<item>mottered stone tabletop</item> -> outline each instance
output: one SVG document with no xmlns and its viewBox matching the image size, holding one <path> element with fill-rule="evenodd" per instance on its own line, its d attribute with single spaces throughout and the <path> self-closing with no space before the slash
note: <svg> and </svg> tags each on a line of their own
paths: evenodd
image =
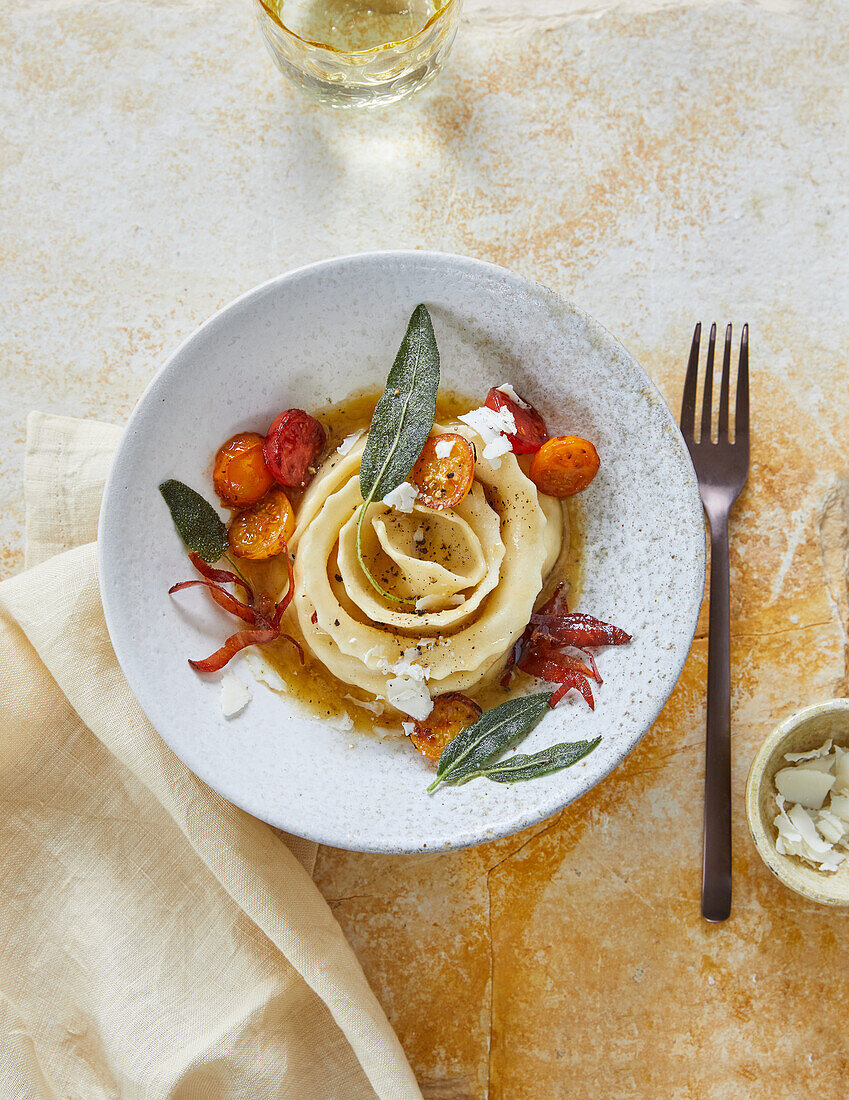
<svg viewBox="0 0 849 1100">
<path fill-rule="evenodd" d="M 674 409 L 695 321 L 751 325 L 753 467 L 731 527 L 735 846 L 734 912 L 726 925 L 707 925 L 699 914 L 707 618 L 704 612 L 684 674 L 659 720 L 624 764 L 580 802 L 522 834 L 472 850 L 414 858 L 320 849 L 314 876 L 354 947 L 431 1100 L 544 1100 L 563 1097 L 838 1100 L 847 1093 L 847 912 L 810 905 L 772 879 L 748 839 L 742 799 L 748 764 L 769 729 L 802 705 L 847 693 L 849 520 L 849 4 L 779 0 L 724 3 L 468 0 L 454 55 L 438 82 L 411 101 L 369 116 L 343 117 L 311 107 L 283 82 L 265 54 L 249 5 L 213 0 L 8 0 L 0 12 L 2 135 L 0 574 L 23 567 L 22 457 L 26 414 L 31 408 L 122 422 L 166 353 L 212 312 L 257 282 L 305 262 L 366 249 L 420 246 L 496 261 L 554 287 L 602 321 L 644 365 Z"/>
</svg>

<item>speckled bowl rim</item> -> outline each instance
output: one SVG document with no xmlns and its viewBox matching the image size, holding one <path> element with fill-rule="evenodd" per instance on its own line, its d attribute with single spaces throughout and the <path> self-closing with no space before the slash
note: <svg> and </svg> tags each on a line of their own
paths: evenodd
<svg viewBox="0 0 849 1100">
<path fill-rule="evenodd" d="M 176 370 L 186 349 L 231 310 L 238 311 L 278 284 L 330 272 L 341 265 L 384 261 L 449 264 L 461 274 L 499 280 L 512 295 L 546 296 L 581 320 L 596 337 L 614 348 L 627 367 L 639 377 L 641 387 L 666 419 L 670 440 L 688 488 L 676 500 L 680 507 L 679 522 L 704 532 L 704 519 L 695 472 L 678 424 L 657 387 L 635 359 L 610 332 L 579 307 L 545 285 L 512 272 L 501 266 L 467 256 L 423 250 L 379 250 L 345 255 L 304 265 L 273 277 L 243 293 L 209 317 L 170 353 L 141 395 L 130 416 L 106 481 L 98 528 L 98 563 L 100 590 L 107 628 L 119 663 L 142 709 L 147 713 L 144 693 L 135 691 L 128 669 L 132 648 L 119 628 L 118 613 L 110 598 L 106 581 L 109 567 L 104 551 L 104 533 L 109 522 L 110 500 L 117 487 L 120 451 L 145 406 L 156 401 L 172 370 Z M 581 797 L 608 776 L 636 746 L 652 726 L 671 695 L 687 660 L 695 633 L 704 592 L 706 561 L 704 538 L 700 538 L 690 567 L 687 590 L 681 592 L 681 637 L 665 662 L 669 673 L 666 690 L 659 692 L 639 734 L 610 758 L 609 767 L 591 775 L 583 775 L 570 795 L 559 794 L 543 804 L 515 813 L 493 826 L 460 829 L 448 839 L 419 836 L 415 842 L 393 842 L 378 838 L 352 840 L 349 836 L 323 827 L 304 828 L 296 814 L 270 816 L 257 799 L 228 792 L 227 776 L 207 774 L 202 766 L 186 763 L 203 781 L 236 806 L 278 828 L 328 846 L 357 851 L 396 854 L 455 850 L 496 840 L 547 819 Z M 168 745 L 169 739 L 158 731 Z"/>
<path fill-rule="evenodd" d="M 747 780 L 745 796 L 746 815 L 751 839 L 764 864 L 781 883 L 796 894 L 816 903 L 837 907 L 849 906 L 849 896 L 837 897 L 826 890 L 820 892 L 802 884 L 788 873 L 792 868 L 805 869 L 821 875 L 824 885 L 832 881 L 832 875 L 815 871 L 795 859 L 778 853 L 775 846 L 775 829 L 772 821 L 765 823 L 760 810 L 760 800 L 766 773 L 777 755 L 782 755 L 787 741 L 802 727 L 824 714 L 843 713 L 846 717 L 849 732 L 849 698 L 842 697 L 809 706 L 785 719 L 765 740 L 752 761 Z"/>
</svg>

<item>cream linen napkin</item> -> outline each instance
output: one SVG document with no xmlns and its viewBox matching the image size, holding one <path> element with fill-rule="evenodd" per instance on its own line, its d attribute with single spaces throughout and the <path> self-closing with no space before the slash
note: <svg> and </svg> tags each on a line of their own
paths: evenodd
<svg viewBox="0 0 849 1100">
<path fill-rule="evenodd" d="M 113 655 L 99 601 L 94 543 L 101 490 L 121 430 L 113 426 L 33 414 L 29 420 L 26 459 L 27 571 L 0 586 L 0 1097 L 169 1100 L 422 1098 L 402 1050 L 339 927 L 304 867 L 313 867 L 315 846 L 283 835 L 224 801 L 186 769 L 158 737 L 133 698 Z"/>
</svg>

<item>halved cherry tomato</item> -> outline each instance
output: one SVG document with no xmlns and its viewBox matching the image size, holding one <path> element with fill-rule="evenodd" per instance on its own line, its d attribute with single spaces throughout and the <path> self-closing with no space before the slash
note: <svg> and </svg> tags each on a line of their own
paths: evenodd
<svg viewBox="0 0 849 1100">
<path fill-rule="evenodd" d="M 599 457 L 592 443 L 579 437 L 550 438 L 533 457 L 529 473 L 531 479 L 542 492 L 555 497 L 564 498 L 584 490 L 592 482 L 598 471 L 600 463 Z"/>
<path fill-rule="evenodd" d="M 273 557 L 284 551 L 295 527 L 294 511 L 284 490 L 276 486 L 259 502 L 235 516 L 229 527 L 229 545 L 237 556 L 257 560 Z"/>
<path fill-rule="evenodd" d="M 314 473 L 313 465 L 326 444 L 326 430 L 314 417 L 300 409 L 289 409 L 282 413 L 273 423 L 265 440 L 264 451 L 266 464 L 277 482 L 286 487 L 299 489 L 306 486 Z"/>
<path fill-rule="evenodd" d="M 410 474 L 410 480 L 418 490 L 417 501 L 427 507 L 439 510 L 455 507 L 465 498 L 473 483 L 475 466 L 474 450 L 468 440 L 456 433 L 445 433 L 428 438 L 421 453 Z"/>
<path fill-rule="evenodd" d="M 515 434 L 507 434 L 515 454 L 527 454 L 536 452 L 550 436 L 542 416 L 530 405 L 522 406 L 497 388 L 491 388 L 484 405 L 496 411 L 505 407 L 513 416 L 517 430 Z"/>
<path fill-rule="evenodd" d="M 459 692 L 452 692 L 435 697 L 433 709 L 427 719 L 415 721 L 410 739 L 418 751 L 429 759 L 438 760 L 447 744 L 463 730 L 478 720 L 482 713 L 481 708 L 471 699 Z"/>
<path fill-rule="evenodd" d="M 266 464 L 263 451 L 264 437 L 257 433 L 247 432 L 234 436 L 223 445 L 216 454 L 213 475 L 214 488 L 223 503 L 229 507 L 238 508 L 257 503 L 274 484 L 274 479 Z"/>
</svg>

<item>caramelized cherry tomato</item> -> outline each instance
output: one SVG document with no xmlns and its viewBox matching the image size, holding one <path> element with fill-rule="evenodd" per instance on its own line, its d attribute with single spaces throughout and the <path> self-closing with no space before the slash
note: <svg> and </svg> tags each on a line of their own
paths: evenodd
<svg viewBox="0 0 849 1100">
<path fill-rule="evenodd" d="M 289 409 L 280 415 L 272 425 L 265 440 L 264 451 L 266 464 L 277 482 L 286 487 L 299 489 L 305 487 L 311 479 L 314 472 L 314 465 L 326 442 L 326 430 L 314 417 L 300 409 Z"/>
<path fill-rule="evenodd" d="M 433 701 L 433 710 L 426 720 L 416 720 L 410 739 L 418 751 L 427 758 L 437 761 L 448 743 L 464 729 L 476 722 L 482 713 L 481 708 L 471 699 L 459 692 L 453 692 L 438 696 Z"/>
<path fill-rule="evenodd" d="M 273 557 L 284 551 L 295 527 L 294 511 L 287 495 L 281 488 L 275 487 L 258 503 L 236 515 L 230 525 L 229 532 L 230 547 L 237 556 L 257 560 Z"/>
<path fill-rule="evenodd" d="M 592 481 L 598 472 L 600 461 L 593 444 L 585 439 L 570 436 L 550 438 L 533 457 L 529 474 L 531 479 L 542 492 L 555 497 L 564 498 L 584 490 Z"/>
<path fill-rule="evenodd" d="M 474 451 L 468 440 L 456 433 L 446 433 L 441 435 L 429 437 L 410 475 L 410 480 L 418 490 L 417 501 L 427 507 L 439 510 L 455 507 L 465 498 L 473 483 L 475 466 Z"/>
<path fill-rule="evenodd" d="M 238 434 L 225 443 L 216 454 L 213 477 L 215 491 L 227 507 L 240 508 L 257 503 L 274 484 L 274 479 L 266 464 L 263 452 L 264 437 L 256 433 L 249 432 Z"/>
<path fill-rule="evenodd" d="M 515 454 L 527 454 L 536 452 L 549 437 L 548 430 L 542 417 L 532 406 L 519 404 L 506 394 L 496 388 L 491 388 L 484 404 L 492 410 L 507 409 L 513 416 L 517 429 L 515 434 L 507 434 Z"/>
</svg>

